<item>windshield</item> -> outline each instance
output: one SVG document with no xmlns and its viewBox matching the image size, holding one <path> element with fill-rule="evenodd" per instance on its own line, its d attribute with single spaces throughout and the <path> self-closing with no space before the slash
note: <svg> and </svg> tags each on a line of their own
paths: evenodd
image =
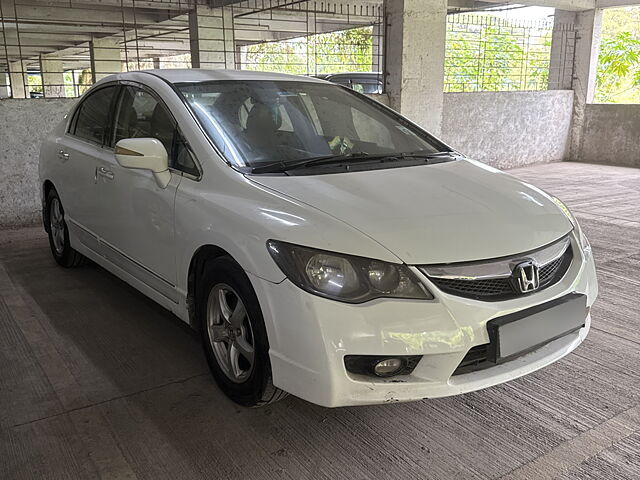
<svg viewBox="0 0 640 480">
<path fill-rule="evenodd" d="M 257 167 L 275 162 L 295 162 L 320 156 L 358 154 L 378 155 L 416 152 L 433 153 L 447 147 L 392 112 L 339 86 L 311 82 L 251 80 L 247 81 L 221 81 L 177 85 L 199 120 L 206 133 L 230 162 L 237 167 Z"/>
</svg>

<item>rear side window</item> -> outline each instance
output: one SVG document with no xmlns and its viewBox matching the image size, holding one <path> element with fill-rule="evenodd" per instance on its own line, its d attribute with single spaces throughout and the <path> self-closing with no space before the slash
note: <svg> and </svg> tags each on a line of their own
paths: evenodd
<svg viewBox="0 0 640 480">
<path fill-rule="evenodd" d="M 117 88 L 115 87 L 106 87 L 96 91 L 86 98 L 80 106 L 77 114 L 74 127 L 76 131 L 70 132 L 81 138 L 95 142 L 101 145 L 104 143 L 109 126 L 110 110 L 113 98 Z"/>
</svg>

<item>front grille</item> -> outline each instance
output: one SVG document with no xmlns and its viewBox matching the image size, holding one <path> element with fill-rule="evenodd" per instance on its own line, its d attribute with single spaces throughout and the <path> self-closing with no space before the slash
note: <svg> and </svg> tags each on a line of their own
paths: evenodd
<svg viewBox="0 0 640 480">
<path fill-rule="evenodd" d="M 512 290 L 509 278 L 504 278 L 500 279 L 463 280 L 457 279 L 431 279 L 440 289 L 449 293 L 459 294 L 466 294 L 462 296 L 484 297 L 497 296 L 502 296 L 511 292 Z"/>
<path fill-rule="evenodd" d="M 437 287 L 444 292 L 463 297 L 487 301 L 508 300 L 539 291 L 555 284 L 563 278 L 572 262 L 573 254 L 571 245 L 567 242 L 566 250 L 559 256 L 538 266 L 539 282 L 538 288 L 530 292 L 522 293 L 518 285 L 518 281 L 512 269 L 521 261 L 528 257 L 515 257 L 510 262 L 511 275 L 491 278 L 443 278 L 430 274 L 430 267 L 423 267 L 422 270 Z M 489 261 L 481 265 L 490 265 Z M 502 259 L 502 264 L 509 262 Z"/>
</svg>

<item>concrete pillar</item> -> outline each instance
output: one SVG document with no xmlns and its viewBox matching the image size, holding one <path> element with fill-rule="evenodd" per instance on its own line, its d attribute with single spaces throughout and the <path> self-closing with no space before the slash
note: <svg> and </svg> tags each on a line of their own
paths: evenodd
<svg viewBox="0 0 640 480">
<path fill-rule="evenodd" d="M 386 81 L 391 107 L 400 112 L 435 135 L 440 135 L 442 121 L 444 93 L 444 64 L 446 33 L 447 0 L 394 0 L 385 4 L 388 17 L 387 30 L 386 63 L 387 72 Z"/>
<path fill-rule="evenodd" d="M 227 7 L 213 8 L 197 4 L 189 13 L 189 22 L 190 44 L 192 68 L 206 68 L 211 69 L 222 68 L 235 69 L 235 45 L 232 10 Z"/>
<path fill-rule="evenodd" d="M 10 96 L 10 87 L 8 74 L 4 72 L 0 72 L 0 99 L 5 98 L 9 98 Z"/>
<path fill-rule="evenodd" d="M 95 82 L 111 74 L 122 72 L 122 65 L 120 49 L 121 47 L 118 39 L 106 37 L 107 38 L 94 38 L 90 43 L 90 56 L 92 76 L 92 81 Z"/>
<path fill-rule="evenodd" d="M 576 38 L 576 34 L 574 26 L 576 21 L 576 12 L 556 9 L 554 17 L 554 27 L 552 35 L 548 88 L 550 90 L 568 90 L 572 88 L 573 68 L 573 61 Z"/>
<path fill-rule="evenodd" d="M 48 55 L 40 54 L 40 66 L 43 88 L 43 93 L 45 98 L 52 98 L 63 97 L 65 96 L 63 64 L 61 58 L 57 55 Z"/>
<path fill-rule="evenodd" d="M 579 159 L 583 136 L 586 105 L 594 100 L 596 81 L 596 72 L 598 64 L 601 25 L 602 21 L 602 9 L 595 9 L 576 13 L 576 41 L 573 68 L 573 77 L 572 88 L 574 92 L 574 101 L 569 154 L 569 160 L 575 161 Z"/>
<path fill-rule="evenodd" d="M 27 93 L 28 91 L 25 85 L 27 84 L 27 66 L 25 61 L 18 61 L 9 63 L 9 73 L 12 98 L 27 98 Z"/>
</svg>

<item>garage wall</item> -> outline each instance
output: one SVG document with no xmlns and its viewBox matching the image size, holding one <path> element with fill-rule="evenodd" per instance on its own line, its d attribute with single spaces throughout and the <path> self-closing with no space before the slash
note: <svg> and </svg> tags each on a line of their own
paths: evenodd
<svg viewBox="0 0 640 480">
<path fill-rule="evenodd" d="M 453 93 L 445 94 L 443 131 L 442 138 L 452 146 L 473 158 L 501 168 L 507 168 L 541 162 L 559 161 L 563 159 L 567 147 L 572 104 L 572 91 L 546 91 L 539 92 Z M 41 141 L 48 132 L 70 109 L 76 99 L 61 99 L 15 100 L 0 100 L 0 219 L 0 226 L 15 226 L 38 222 L 40 217 L 37 174 L 38 154 Z"/>
<path fill-rule="evenodd" d="M 470 157 L 499 168 L 509 168 L 539 163 L 562 161 L 568 152 L 569 138 L 573 104 L 573 92 L 568 90 L 553 90 L 533 92 L 501 92 L 449 93 L 444 95 L 444 113 L 442 133 L 442 139 L 456 149 Z"/>
<path fill-rule="evenodd" d="M 578 160 L 581 162 L 640 167 L 640 105 L 587 104 L 585 111 L 585 120 L 581 146 Z"/>
<path fill-rule="evenodd" d="M 38 159 L 40 144 L 45 136 L 69 110 L 76 99 L 2 99 L 0 105 L 0 226 L 6 227 L 37 223 L 40 217 L 40 205 L 38 185 Z"/>
</svg>

